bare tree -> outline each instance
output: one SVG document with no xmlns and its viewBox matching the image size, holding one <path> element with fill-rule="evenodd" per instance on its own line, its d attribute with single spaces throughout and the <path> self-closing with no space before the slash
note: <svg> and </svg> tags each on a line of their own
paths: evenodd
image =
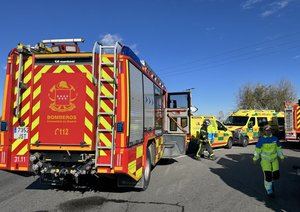
<svg viewBox="0 0 300 212">
<path fill-rule="evenodd" d="M 282 111 L 284 108 L 284 101 L 296 101 L 296 94 L 295 89 L 291 82 L 287 80 L 280 80 L 279 82 L 273 85 L 268 85 L 257 83 L 259 84 L 246 84 L 240 88 L 237 98 L 237 105 L 238 109 L 270 109 L 278 111 Z"/>
</svg>

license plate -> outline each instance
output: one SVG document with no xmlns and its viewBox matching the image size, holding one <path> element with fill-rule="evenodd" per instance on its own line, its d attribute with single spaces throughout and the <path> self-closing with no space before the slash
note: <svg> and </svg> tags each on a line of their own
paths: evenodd
<svg viewBox="0 0 300 212">
<path fill-rule="evenodd" d="M 15 128 L 14 129 L 14 139 L 28 139 L 28 127 L 17 127 Z"/>
</svg>

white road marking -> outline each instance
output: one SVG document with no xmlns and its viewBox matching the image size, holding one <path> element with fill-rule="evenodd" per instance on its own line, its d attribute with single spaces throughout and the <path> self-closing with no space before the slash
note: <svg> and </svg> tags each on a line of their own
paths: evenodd
<svg viewBox="0 0 300 212">
<path fill-rule="evenodd" d="M 182 155 L 180 156 L 173 158 L 175 159 L 182 158 L 188 156 L 186 155 Z"/>
</svg>

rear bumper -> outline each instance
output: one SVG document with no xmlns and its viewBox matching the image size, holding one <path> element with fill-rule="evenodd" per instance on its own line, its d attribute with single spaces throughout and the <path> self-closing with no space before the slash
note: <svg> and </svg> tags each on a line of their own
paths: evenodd
<svg viewBox="0 0 300 212">
<path fill-rule="evenodd" d="M 294 131 L 290 132 L 286 132 L 285 135 L 285 140 L 291 142 L 298 142 L 299 140 L 299 138 L 300 134 L 297 132 Z"/>
<path fill-rule="evenodd" d="M 300 140 L 298 139 L 289 138 L 285 138 L 285 141 L 288 142 L 299 142 Z"/>
</svg>

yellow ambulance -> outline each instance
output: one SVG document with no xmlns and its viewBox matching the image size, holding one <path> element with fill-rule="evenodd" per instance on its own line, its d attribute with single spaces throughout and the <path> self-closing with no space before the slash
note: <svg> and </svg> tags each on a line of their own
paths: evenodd
<svg viewBox="0 0 300 212">
<path fill-rule="evenodd" d="M 268 124 L 272 126 L 273 134 L 278 135 L 281 128 L 281 124 L 284 119 L 284 112 L 277 112 L 274 110 L 239 110 L 234 112 L 224 121 L 224 125 L 226 126 L 228 130 L 232 131 L 233 135 L 233 144 L 240 144 L 245 147 L 250 143 L 257 142 L 262 127 Z"/>
<path fill-rule="evenodd" d="M 205 116 L 201 115 L 197 116 L 191 116 L 191 134 L 193 138 L 196 138 L 198 135 L 202 126 L 203 122 L 205 119 L 209 119 L 215 131 L 215 138 L 213 144 L 212 142 L 212 147 L 222 147 L 231 148 L 233 144 L 232 132 L 225 127 L 221 122 L 217 120 L 215 116 Z"/>
</svg>

